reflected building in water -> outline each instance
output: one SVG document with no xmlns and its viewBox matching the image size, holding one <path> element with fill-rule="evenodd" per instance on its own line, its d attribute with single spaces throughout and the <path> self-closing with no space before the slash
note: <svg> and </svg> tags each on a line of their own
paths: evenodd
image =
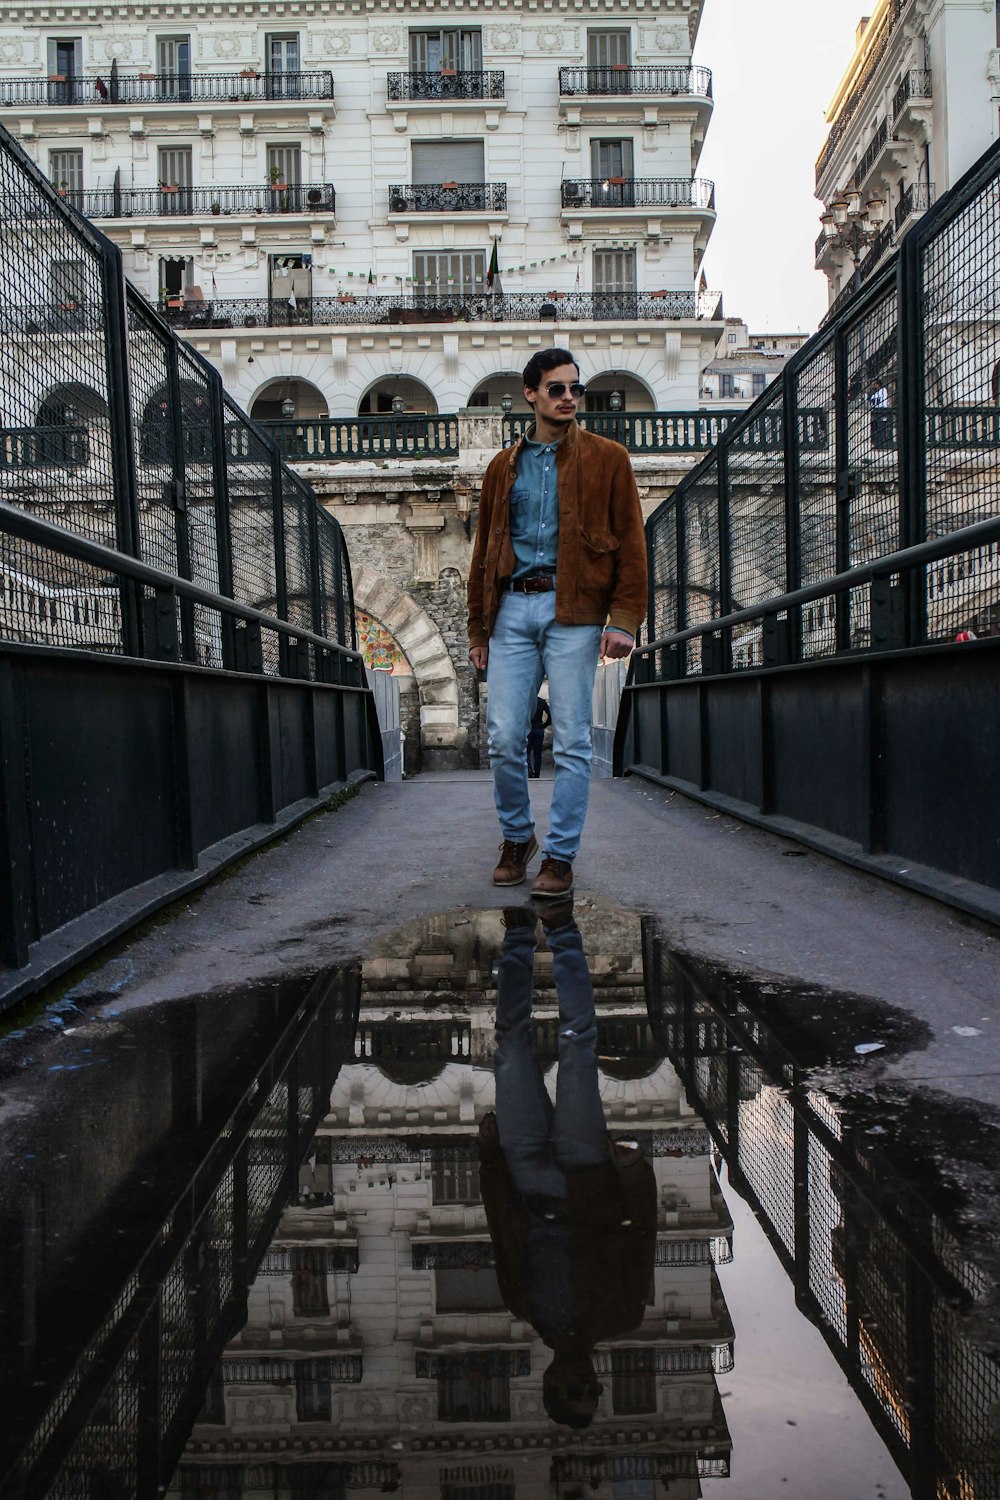
<svg viewBox="0 0 1000 1500">
<path fill-rule="evenodd" d="M 582 1432 L 550 1421 L 543 1402 L 543 1374 L 552 1357 L 521 1304 L 511 1312 L 501 1293 L 480 1182 L 479 1125 L 494 1108 L 496 972 L 505 933 L 502 912 L 455 912 L 414 923 L 391 936 L 367 962 L 354 1064 L 342 1069 L 292 1202 L 250 1293 L 246 1327 L 231 1341 L 170 1492 L 174 1496 L 334 1495 L 395 1490 L 412 1500 L 477 1497 L 668 1494 L 680 1500 L 700 1494 L 699 1476 L 728 1474 L 730 1446 L 715 1377 L 733 1364 L 733 1332 L 715 1272 L 715 1261 L 730 1258 L 732 1225 L 716 1179 L 709 1136 L 687 1105 L 678 1078 L 648 1027 L 638 919 L 629 914 L 583 908 L 576 911 L 597 995 L 600 1110 L 610 1135 L 640 1142 L 655 1207 L 639 1327 L 598 1343 L 592 1358 L 601 1389 L 591 1423 Z M 547 1087 L 554 1093 L 559 1039 L 552 956 L 541 931 L 534 959 L 534 1042 Z"/>
</svg>

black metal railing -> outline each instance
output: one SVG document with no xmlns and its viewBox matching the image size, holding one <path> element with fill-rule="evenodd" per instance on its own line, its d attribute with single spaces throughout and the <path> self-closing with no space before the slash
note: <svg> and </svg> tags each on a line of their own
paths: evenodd
<svg viewBox="0 0 1000 1500">
<path fill-rule="evenodd" d="M 390 185 L 388 195 L 390 212 L 394 214 L 432 212 L 450 213 L 483 211 L 507 212 L 507 183 L 472 183 L 444 182 L 437 184 L 418 184 Z"/>
<path fill-rule="evenodd" d="M 875 236 L 870 247 L 858 265 L 858 273 L 862 283 L 869 279 L 893 244 L 895 232 L 895 224 L 891 221 L 883 225 Z"/>
<path fill-rule="evenodd" d="M 873 42 L 853 89 L 842 105 L 828 136 L 816 165 L 815 178 L 817 186 L 841 140 L 845 137 L 857 112 L 863 101 L 877 69 L 887 49 L 890 38 L 912 0 L 891 0 L 882 20 L 878 37 Z"/>
<path fill-rule="evenodd" d="M 894 220 L 896 231 L 900 230 L 910 216 L 926 212 L 932 206 L 934 195 L 934 184 L 919 182 L 910 185 L 903 191 L 896 207 Z"/>
<path fill-rule="evenodd" d="M 751 1207 L 794 1287 L 795 1306 L 818 1328 L 914 1495 L 927 1500 L 947 1490 L 949 1474 L 962 1473 L 971 1494 L 994 1491 L 997 1472 L 989 1441 L 999 1384 L 996 1357 L 973 1325 L 991 1290 L 990 1264 L 946 1204 L 940 1164 L 920 1137 L 927 1128 L 927 1103 L 915 1092 L 900 1101 L 893 1131 L 863 1091 L 824 1088 L 820 1080 L 855 1064 L 852 1035 L 815 1031 L 809 1040 L 774 1000 L 774 985 L 758 988 L 743 975 L 726 975 L 668 947 L 643 923 L 650 1022 L 726 1164 L 731 1185 Z M 701 1064 L 699 1037 L 706 1022 L 723 1028 L 724 1045 L 711 1071 Z M 965 1175 L 982 1180 L 970 1146 Z M 962 1371 L 961 1400 L 950 1399 L 956 1369 Z M 896 1042 L 902 1051 L 922 1043 L 915 1039 Z"/>
<path fill-rule="evenodd" d="M 884 119 L 877 128 L 873 137 L 866 150 L 860 159 L 854 175 L 854 185 L 860 188 L 886 147 L 889 138 L 888 121 Z"/>
<path fill-rule="evenodd" d="M 248 848 L 272 837 L 292 805 L 320 805 L 324 790 L 378 770 L 382 738 L 368 733 L 369 695 L 356 642 L 349 561 L 339 525 L 279 454 L 273 439 L 230 401 L 218 372 L 168 326 L 124 278 L 120 250 L 71 209 L 6 130 L 0 127 L 0 192 L 8 232 L 0 239 L 4 294 L 0 309 L 0 386 L 6 393 L 5 425 L 0 434 L 0 653 L 19 655 L 18 693 L 29 695 L 43 656 L 67 677 L 83 670 L 89 685 L 68 741 L 90 739 L 125 673 L 135 714 L 121 721 L 122 742 L 143 738 L 144 708 L 165 691 L 164 671 L 176 682 L 198 679 L 199 715 L 236 712 L 226 754 L 232 773 L 221 796 L 216 771 L 199 758 L 212 740 L 181 735 L 167 758 L 150 755 L 132 802 L 112 774 L 86 786 L 76 779 L 77 763 L 25 744 L 23 766 L 0 786 L 0 825 L 23 827 L 75 818 L 90 819 L 91 833 L 64 848 L 57 899 L 37 901 L 36 840 L 16 851 L 17 881 L 7 878 L 0 893 L 0 996 L 27 992 L 72 960 L 72 951 L 50 935 L 81 916 L 81 941 L 148 909 L 134 890 L 155 883 L 158 905 L 199 881 L 200 852 L 227 839 Z M 294 701 L 299 729 L 261 757 L 269 736 L 259 719 Z M 307 701 L 326 728 L 308 732 L 300 715 Z M 140 823 L 149 830 L 138 855 L 131 832 Z M 46 254 L 25 254 L 25 245 L 42 242 Z"/>
<path fill-rule="evenodd" d="M 0 107 L 32 107 L 77 105 L 102 107 L 108 105 L 143 106 L 161 104 L 327 100 L 334 98 L 333 74 L 328 69 L 271 73 L 248 69 L 229 73 L 152 73 L 120 74 L 110 71 L 104 75 L 7 78 L 0 80 Z"/>
<path fill-rule="evenodd" d="M 580 412 L 579 425 L 586 430 L 620 443 L 633 453 L 688 452 L 707 451 L 738 416 L 738 411 L 694 411 Z M 517 441 L 527 430 L 533 419 L 529 412 L 505 417 L 503 423 L 505 441 L 509 444 Z"/>
<path fill-rule="evenodd" d="M 102 1093 L 76 1102 L 77 1135 L 53 1104 L 54 1118 L 75 1137 L 58 1157 L 43 1149 L 43 1113 L 27 1111 L 21 1127 L 35 1146 L 25 1180 L 28 1192 L 47 1203 L 46 1223 L 7 1274 L 2 1329 L 6 1351 L 0 1393 L 11 1415 L 0 1436 L 0 1492 L 80 1497 L 104 1490 L 110 1468 L 117 1488 L 133 1495 L 165 1493 L 200 1412 L 222 1386 L 213 1372 L 245 1319 L 247 1298 L 349 1049 L 360 996 L 360 973 L 347 965 L 309 980 L 245 986 L 207 1016 L 204 1005 L 175 1020 L 171 1048 L 164 1052 L 147 1026 L 132 1025 L 126 1047 L 106 1056 L 103 1072 L 117 1119 L 137 1111 L 127 1128 L 140 1157 L 125 1152 L 97 1178 L 89 1149 L 93 1133 L 108 1124 Z M 17 1337 L 17 1308 L 35 1287 L 61 1315 L 29 1341 Z M 152 1068 L 179 1101 L 173 1113 L 144 1109 L 141 1077 Z M 88 1220 L 105 1242 L 98 1253 L 71 1195 L 59 1195 L 56 1185 L 66 1171 L 87 1184 Z M 81 1305 L 60 1276 L 56 1243 L 87 1267 L 88 1295 Z M 294 1365 L 305 1377 L 338 1378 L 349 1356 Z M 122 1235 L 119 1204 L 143 1195 L 143 1227 Z M 17 1217 L 9 1197 L 0 1207 L 4 1239 L 15 1236 Z M 214 1108 L 199 1110 L 202 1089 L 210 1092 Z"/>
<path fill-rule="evenodd" d="M 422 101 L 489 100 L 503 100 L 505 96 L 505 80 L 503 70 L 472 71 L 458 70 L 443 71 L 391 72 L 387 74 L 387 97 L 390 102 Z"/>
<path fill-rule="evenodd" d="M 903 78 L 893 97 L 892 113 L 894 125 L 911 100 L 929 100 L 932 96 L 932 75 L 930 69 L 910 70 Z"/>
<path fill-rule="evenodd" d="M 251 214 L 327 214 L 335 211 L 336 196 L 333 184 L 275 183 L 233 186 L 191 186 L 169 185 L 140 188 L 113 188 L 73 190 L 63 194 L 73 206 L 90 219 L 148 217 L 187 217 L 202 215 L 242 217 Z"/>
<path fill-rule="evenodd" d="M 183 329 L 353 325 L 395 325 L 452 322 L 615 321 L 693 319 L 700 315 L 694 291 L 505 293 L 467 292 L 444 294 L 385 294 L 373 293 L 261 298 L 171 299 L 160 308 L 163 316 L 175 327 Z M 29 310 L 25 331 L 71 331 L 79 314 L 41 306 Z"/>
<path fill-rule="evenodd" d="M 704 67 L 636 66 L 622 64 L 596 67 L 560 67 L 559 72 L 559 91 L 561 97 L 631 95 L 654 97 L 694 96 L 712 99 L 712 71 Z"/>
<path fill-rule="evenodd" d="M 715 211 L 714 183 L 705 179 L 612 177 L 597 179 L 565 179 L 561 184 L 561 203 L 563 209 L 604 209 L 608 208 L 669 209 L 694 209 Z"/>
<path fill-rule="evenodd" d="M 923 668 L 906 664 L 930 646 L 955 652 L 956 643 L 977 645 L 977 652 L 926 670 L 941 677 L 933 715 L 950 753 L 973 762 L 983 732 L 1000 733 L 996 711 L 974 724 L 966 717 L 996 659 L 1000 630 L 1000 335 L 991 310 L 1000 276 L 1000 242 L 994 232 L 1000 149 L 997 145 L 903 237 L 897 254 L 847 290 L 844 301 L 749 411 L 729 424 L 716 447 L 648 521 L 651 586 L 646 643 L 636 654 L 627 701 L 651 688 L 671 703 L 674 688 L 787 665 L 839 668 L 823 682 L 848 684 L 839 726 L 852 723 L 847 701 L 868 669 L 915 680 Z M 835 853 L 846 843 L 861 864 L 881 849 L 894 852 L 883 872 L 912 885 L 914 864 L 924 866 L 921 886 L 980 913 L 997 909 L 981 891 L 999 887 L 993 842 L 974 836 L 986 783 L 968 778 L 946 817 L 936 816 L 937 732 L 919 746 L 903 782 L 881 776 L 880 746 L 902 732 L 895 689 L 887 689 L 875 742 L 857 737 L 856 726 L 822 742 L 797 738 L 793 767 L 783 735 L 768 719 L 756 769 L 742 780 L 714 728 L 710 697 L 700 716 L 660 738 L 661 702 L 640 725 L 636 765 L 693 783 L 704 796 L 744 800 L 759 821 L 782 815 L 807 828 L 811 840 Z M 783 700 L 800 708 L 795 737 L 809 719 L 813 675 L 798 673 Z M 817 414 L 808 442 L 800 419 L 807 412 Z M 700 732 L 698 749 L 685 737 Z"/>
</svg>

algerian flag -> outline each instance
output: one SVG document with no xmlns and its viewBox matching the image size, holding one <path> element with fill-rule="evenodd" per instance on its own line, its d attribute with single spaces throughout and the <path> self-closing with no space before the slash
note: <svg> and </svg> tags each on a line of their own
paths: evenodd
<svg viewBox="0 0 1000 1500">
<path fill-rule="evenodd" d="M 368 275 L 368 281 L 367 283 L 369 286 L 374 285 L 375 281 L 373 271 L 370 267 Z"/>
<path fill-rule="evenodd" d="M 500 275 L 498 257 L 498 247 L 497 242 L 494 238 L 492 252 L 486 279 L 487 290 L 500 293 Z"/>
</svg>

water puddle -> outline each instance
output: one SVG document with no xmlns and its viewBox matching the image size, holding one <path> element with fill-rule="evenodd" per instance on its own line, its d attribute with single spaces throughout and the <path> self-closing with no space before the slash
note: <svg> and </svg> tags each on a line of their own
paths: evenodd
<svg viewBox="0 0 1000 1500">
<path fill-rule="evenodd" d="M 784 1492 L 821 1500 L 997 1500 L 1000 1372 L 984 1331 L 991 1298 L 996 1122 L 983 1113 L 939 1119 L 934 1103 L 880 1083 L 885 1061 L 926 1041 L 909 1017 L 861 999 L 754 983 L 678 954 L 636 915 L 584 901 L 551 909 L 543 923 L 527 908 L 439 913 L 387 934 L 357 970 L 130 1012 L 107 1006 L 38 1041 L 19 1039 L 18 1066 L 1 1082 L 0 1277 L 0 1495 L 11 1496 L 330 1500 L 392 1492 L 412 1500 L 582 1500 L 585 1496 L 761 1499 Z"/>
</svg>

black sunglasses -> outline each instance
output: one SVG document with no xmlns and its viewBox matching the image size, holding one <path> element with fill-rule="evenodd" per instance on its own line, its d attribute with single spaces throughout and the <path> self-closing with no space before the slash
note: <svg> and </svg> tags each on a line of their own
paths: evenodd
<svg viewBox="0 0 1000 1500">
<path fill-rule="evenodd" d="M 568 386 L 562 382 L 551 382 L 544 387 L 546 394 L 555 399 L 563 397 L 567 391 L 573 398 L 578 400 L 582 398 L 586 391 L 586 386 L 579 382 L 573 382 Z"/>
</svg>

